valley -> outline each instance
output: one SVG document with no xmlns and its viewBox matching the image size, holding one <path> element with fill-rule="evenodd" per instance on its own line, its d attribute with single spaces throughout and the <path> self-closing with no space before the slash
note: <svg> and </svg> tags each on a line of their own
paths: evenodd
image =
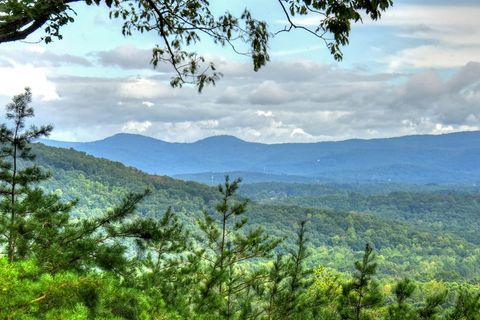
<svg viewBox="0 0 480 320">
<path fill-rule="evenodd" d="M 284 239 L 279 248 L 280 252 L 293 249 L 297 223 L 305 219 L 309 220 L 308 231 L 312 253 L 309 264 L 314 265 L 325 265 L 341 271 L 348 271 L 353 260 L 361 255 L 365 243 L 371 243 L 382 259 L 380 269 L 381 275 L 398 277 L 406 276 L 425 281 L 429 279 L 472 281 L 480 277 L 480 270 L 476 267 L 480 261 L 479 237 L 480 192 L 476 187 L 443 185 L 379 184 L 300 183 L 276 182 L 251 183 L 247 181 L 241 184 L 239 195 L 252 200 L 247 213 L 251 226 L 261 226 L 269 235 Z M 149 175 L 137 169 L 104 159 L 99 159 L 77 151 L 44 146 L 38 143 L 34 149 L 37 154 L 37 162 L 53 173 L 52 178 L 44 185 L 49 191 L 62 190 L 63 198 L 80 200 L 72 214 L 79 217 L 87 217 L 100 214 L 129 192 L 138 192 L 146 188 L 154 191 L 139 206 L 138 211 L 141 216 L 160 218 L 170 206 L 192 232 L 196 232 L 196 220 L 200 218 L 202 210 L 210 210 L 219 199 L 215 187 L 195 182 L 187 182 L 163 176 Z"/>
</svg>

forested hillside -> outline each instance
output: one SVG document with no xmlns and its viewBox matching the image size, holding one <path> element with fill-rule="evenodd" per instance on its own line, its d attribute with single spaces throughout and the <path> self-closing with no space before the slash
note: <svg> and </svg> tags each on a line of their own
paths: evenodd
<svg viewBox="0 0 480 320">
<path fill-rule="evenodd" d="M 412 191 L 399 193 L 365 195 L 349 191 L 352 187 L 293 184 L 246 184 L 241 187 L 241 194 L 255 201 L 248 207 L 249 221 L 255 226 L 262 226 L 270 235 L 286 239 L 279 247 L 279 252 L 291 249 L 295 240 L 295 224 L 307 218 L 311 248 L 315 248 L 309 261 L 311 265 L 323 265 L 346 271 L 350 268 L 351 261 L 359 257 L 366 243 L 371 243 L 383 260 L 379 270 L 381 274 L 395 276 L 410 276 L 418 279 L 471 280 L 480 277 L 478 239 L 475 233 L 478 228 L 478 194 L 450 191 L 450 198 L 435 191 L 425 193 Z M 216 188 L 192 182 L 186 182 L 163 176 L 153 176 L 108 160 L 95 158 L 76 151 L 49 147 L 37 143 L 34 149 L 37 155 L 37 162 L 51 171 L 54 175 L 44 186 L 50 191 L 60 190 L 65 199 L 79 198 L 79 202 L 73 211 L 74 215 L 81 217 L 101 214 L 103 210 L 112 206 L 130 191 L 141 191 L 147 187 L 153 191 L 138 207 L 138 213 L 148 217 L 161 217 L 169 206 L 179 215 L 189 230 L 195 231 L 198 227 L 196 222 L 204 209 L 211 210 L 218 198 Z"/>
<path fill-rule="evenodd" d="M 0 124 L 0 320 L 480 320 L 480 0 L 288 0 L 264 1 L 154 0 L 0 0 L 0 103 L 7 107 Z"/>
<path fill-rule="evenodd" d="M 418 228 L 429 232 L 452 233 L 463 238 L 476 245 L 479 244 L 478 230 L 480 230 L 480 190 L 476 187 L 454 187 L 431 185 L 398 185 L 388 184 L 366 185 L 337 185 L 269 183 L 260 183 L 256 184 L 245 184 L 240 191 L 243 195 L 264 204 L 272 204 L 295 205 L 308 208 L 315 207 L 326 208 L 346 212 L 365 213 L 388 219 L 398 220 L 415 225 Z"/>
<path fill-rule="evenodd" d="M 83 236 L 77 240 L 86 255 L 55 270 L 56 266 L 71 255 L 69 247 L 59 247 L 55 253 L 61 256 L 52 261 L 49 251 L 37 263 L 35 259 L 12 263 L 1 260 L 5 267 L 0 275 L 4 289 L 18 292 L 2 303 L 1 314 L 7 317 L 29 315 L 36 317 L 63 318 L 153 319 L 157 316 L 163 319 L 193 318 L 198 319 L 368 319 L 478 319 L 480 298 L 478 280 L 479 248 L 456 234 L 426 230 L 412 217 L 404 216 L 403 223 L 377 209 L 369 213 L 319 208 L 326 204 L 325 200 L 308 202 L 303 199 L 315 199 L 315 187 L 304 185 L 244 185 L 242 194 L 256 195 L 256 203 L 233 200 L 239 181 L 228 181 L 219 189 L 158 176 L 151 176 L 118 163 L 96 158 L 71 150 L 48 147 L 37 143 L 33 148 L 37 164 L 51 171 L 52 177 L 42 184 L 44 188 L 65 199 L 79 199 L 69 214 L 75 220 L 85 221 L 79 230 Z M 335 186 L 318 186 L 326 196 L 337 196 L 346 207 L 363 196 L 365 208 L 375 209 L 375 196 L 367 189 L 362 193 L 352 193 L 352 187 L 343 190 Z M 122 196 L 132 191 L 141 191 L 148 187 L 152 192 L 141 202 L 132 198 L 120 206 Z M 99 249 L 90 245 L 126 235 L 121 247 L 114 249 L 119 243 Z M 389 193 L 377 194 L 378 202 L 400 209 L 399 202 L 392 201 Z M 142 223 L 142 218 L 129 218 L 125 223 L 117 218 L 136 208 L 140 216 L 153 218 Z M 447 199 L 442 203 L 432 203 L 430 208 L 456 210 L 457 205 Z M 89 264 L 106 271 L 102 277 L 96 273 L 80 271 Z M 89 228 L 105 224 L 105 232 L 89 234 Z M 122 255 L 122 246 L 132 257 L 125 261 L 110 254 Z M 409 191 L 409 196 L 425 198 L 425 194 Z M 75 221 L 67 232 L 76 237 Z M 455 193 L 455 197 L 474 196 L 473 193 Z M 267 203 L 275 198 L 279 200 L 278 204 Z M 94 250 L 94 256 L 89 257 L 88 250 Z M 403 209 L 411 204 L 406 199 Z M 117 207 L 107 213 L 106 208 Z M 285 203 L 286 198 L 296 203 Z M 369 303 L 358 302 L 368 298 Z"/>
<path fill-rule="evenodd" d="M 257 201 L 250 203 L 235 196 L 240 181 L 227 181 L 218 189 L 195 183 L 148 175 L 134 168 L 74 151 L 35 144 L 32 151 L 38 156 L 34 162 L 52 173 L 52 177 L 41 184 L 48 193 L 26 187 L 27 196 L 18 203 L 30 207 L 36 219 L 25 219 L 22 229 L 10 229 L 29 245 L 12 251 L 18 258 L 0 260 L 3 266 L 0 272 L 1 289 L 10 293 L 7 299 L 0 300 L 2 318 L 86 319 L 378 319 L 478 319 L 480 298 L 478 280 L 479 248 L 458 235 L 427 230 L 406 218 L 401 222 L 386 215 L 319 208 L 320 202 L 288 204 L 268 204 L 258 185 L 245 186 L 244 194 L 249 191 L 257 194 Z M 18 172 L 39 172 L 26 157 Z M 305 185 L 291 185 L 297 196 L 310 196 Z M 334 187 L 326 187 L 333 194 L 349 194 Z M 271 190 L 281 200 L 278 186 Z M 78 202 L 58 202 L 77 198 Z M 456 205 L 444 204 L 453 210 Z M 151 193 L 142 192 L 147 187 Z"/>
<path fill-rule="evenodd" d="M 352 319 L 478 319 L 480 306 L 479 277 L 480 250 L 474 234 L 478 194 L 475 187 L 464 187 L 460 190 L 441 190 L 435 185 L 422 190 L 394 185 L 380 192 L 374 187 L 269 183 L 246 185 L 239 196 L 241 180 L 227 177 L 217 188 L 162 176 L 152 176 L 117 162 L 93 157 L 77 151 L 30 143 L 35 139 L 50 134 L 51 126 L 25 128 L 25 119 L 33 116 L 33 109 L 28 107 L 32 94 L 27 88 L 24 94 L 15 97 L 7 109 L 7 117 L 13 121 L 12 129 L 6 125 L 0 127 L 3 157 L 0 162 L 1 201 L 0 238 L 4 256 L 0 258 L 0 290 L 10 293 L 0 300 L 0 316 L 4 318 L 89 319 Z M 245 195 L 253 195 L 254 201 L 246 200 Z"/>
</svg>

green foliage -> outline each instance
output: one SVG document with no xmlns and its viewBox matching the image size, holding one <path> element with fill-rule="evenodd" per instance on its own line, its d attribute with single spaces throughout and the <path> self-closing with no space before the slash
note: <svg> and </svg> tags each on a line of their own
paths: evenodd
<svg viewBox="0 0 480 320">
<path fill-rule="evenodd" d="M 416 287 L 414 283 L 410 279 L 405 278 L 398 282 L 395 286 L 394 291 L 396 302 L 396 304 L 389 306 L 388 311 L 389 317 L 391 320 L 414 319 L 415 317 L 415 313 L 411 306 L 407 303 L 407 299 L 411 298 L 412 295 Z"/>
<path fill-rule="evenodd" d="M 250 287 L 254 286 L 258 275 L 254 273 L 250 275 L 241 266 L 251 260 L 269 257 L 280 241 L 276 239 L 271 239 L 261 228 L 245 229 L 248 219 L 244 217 L 248 201 L 244 200 L 239 202 L 234 200 L 235 193 L 239 186 L 240 178 L 230 183 L 228 175 L 224 185 L 220 185 L 218 189 L 222 197 L 215 207 L 217 217 L 213 216 L 207 212 L 204 212 L 204 218 L 198 224 L 204 235 L 203 241 L 207 248 L 204 258 L 207 262 L 205 268 L 205 277 L 198 304 L 199 309 L 203 312 L 209 310 L 214 314 L 230 319 L 235 317 L 242 310 L 236 310 L 235 301 L 246 297 L 246 293 Z M 243 301 L 243 308 L 247 308 L 251 301 Z M 218 226 L 215 218 L 219 219 Z"/>
<path fill-rule="evenodd" d="M 97 276 L 79 276 L 72 273 L 60 273 L 53 275 L 46 273 L 42 273 L 41 269 L 31 260 L 14 263 L 9 262 L 2 258 L 0 262 L 0 289 L 2 293 L 0 297 L 0 318 L 5 319 L 49 319 L 70 318 L 85 319 L 90 314 L 96 312 L 98 300 L 97 291 L 101 285 L 101 279 Z"/>
<path fill-rule="evenodd" d="M 480 224 L 475 214 L 480 208 L 478 188 L 473 187 L 447 186 L 390 185 L 386 184 L 376 185 L 335 185 L 313 184 L 277 183 L 258 183 L 242 186 L 241 194 L 258 202 L 300 206 L 308 208 L 322 208 L 350 212 L 366 213 L 385 218 L 398 220 L 404 222 L 412 222 L 430 232 L 443 233 L 447 232 L 464 237 L 468 241 L 478 245 L 479 240 L 477 233 Z"/>
<path fill-rule="evenodd" d="M 155 32 L 159 37 L 162 44 L 154 47 L 151 61 L 155 67 L 159 63 L 168 63 L 173 67 L 175 74 L 171 81 L 171 86 L 180 87 L 185 83 L 194 83 L 200 92 L 206 84 L 215 84 L 221 75 L 216 69 L 213 63 L 206 63 L 204 58 L 193 51 L 187 51 L 186 48 L 200 42 L 203 35 L 218 45 L 231 47 L 235 53 L 251 57 L 254 71 L 257 71 L 269 61 L 268 44 L 272 35 L 266 22 L 255 18 L 251 11 L 246 8 L 242 13 L 235 15 L 226 10 L 224 14 L 214 14 L 209 1 L 203 0 L 180 1 L 176 0 L 163 1 L 159 0 L 105 0 L 105 4 L 111 9 L 110 17 L 124 20 L 122 32 L 126 37 L 136 32 Z M 325 42 L 335 60 L 342 60 L 341 46 L 347 45 L 352 22 L 360 22 L 362 12 L 373 20 L 379 19 L 382 12 L 392 6 L 392 0 L 356 0 L 342 1 L 278 0 L 288 22 L 286 27 L 276 33 L 299 29 L 311 34 Z M 61 27 L 74 21 L 75 13 L 69 4 L 77 0 L 52 1 L 44 0 L 39 1 L 27 0 L 5 0 L 0 5 L 0 43 L 24 39 L 36 30 L 44 26 L 46 35 L 43 39 L 47 44 L 55 38 L 62 39 L 60 32 Z M 292 18 L 297 15 L 312 16 L 318 21 L 318 25 L 311 29 L 295 24 Z M 104 1 L 98 0 L 86 0 L 86 5 L 99 5 Z"/>
<path fill-rule="evenodd" d="M 355 272 L 352 280 L 343 285 L 342 294 L 338 308 L 342 320 L 346 320 L 353 319 L 353 320 L 372 319 L 373 317 L 369 311 L 381 303 L 382 296 L 377 284 L 373 278 L 376 273 L 377 264 L 374 260 L 373 249 L 368 243 L 365 248 L 363 259 L 355 262 Z"/>
<path fill-rule="evenodd" d="M 20 160 L 30 161 L 36 157 L 31 153 L 30 142 L 34 139 L 50 135 L 52 126 L 33 127 L 25 130 L 25 123 L 27 119 L 34 116 L 33 108 L 29 106 L 32 96 L 30 89 L 26 88 L 24 93 L 16 96 L 7 106 L 6 118 L 12 122 L 12 128 L 3 123 L 0 127 L 1 158 L 0 163 L 0 192 L 3 196 L 0 203 L 0 233 L 3 237 L 2 241 L 8 242 L 6 248 L 8 260 L 12 262 L 20 256 L 25 257 L 26 252 L 32 241 L 32 222 L 36 223 L 35 209 L 39 207 L 35 201 L 41 191 L 32 189 L 32 185 L 46 179 L 48 175 L 36 165 L 20 168 Z"/>
<path fill-rule="evenodd" d="M 366 320 L 370 319 L 480 320 L 480 289 L 477 284 L 431 281 L 424 283 L 404 278 L 396 282 L 390 278 L 376 280 L 378 265 L 388 263 L 387 258 L 409 253 L 408 247 L 430 246 L 429 242 L 439 242 L 428 250 L 442 255 L 440 260 L 426 261 L 415 256 L 411 258 L 426 276 L 431 274 L 430 266 L 438 261 L 448 263 L 447 255 L 463 253 L 462 264 L 475 263 L 469 254 L 479 254 L 466 243 L 450 237 L 432 238 L 432 234 L 409 229 L 403 224 L 366 215 L 284 206 L 253 205 L 249 215 L 248 201 L 237 197 L 240 179 L 230 182 L 229 177 L 218 188 L 218 195 L 214 195 L 211 188 L 176 181 L 163 177 L 151 177 L 136 170 L 66 150 L 60 158 L 58 149 L 36 146 L 41 155 L 37 161 L 60 167 L 54 174 L 60 172 L 74 181 L 54 180 L 52 191 L 36 186 L 48 176 L 41 168 L 31 164 L 34 158 L 29 145 L 30 139 L 49 133 L 50 127 L 24 129 L 24 119 L 32 115 L 29 90 L 17 97 L 7 108 L 7 118 L 14 121 L 13 129 L 3 125 L 0 130 L 2 140 L 0 230 L 5 241 L 0 246 L 6 252 L 0 259 L 0 318 L 9 319 L 280 319 Z M 106 206 L 119 203 L 105 211 L 74 213 L 76 201 L 61 202 L 61 184 L 73 191 L 98 190 L 106 195 L 111 191 L 118 197 L 124 189 L 114 187 L 119 181 L 144 191 L 103 202 Z M 362 259 L 354 263 L 354 272 L 345 274 L 324 266 L 310 268 L 316 256 L 325 259 L 321 252 L 329 244 L 333 245 L 325 252 L 338 255 L 332 260 L 347 263 L 353 259 L 355 244 L 369 236 L 380 249 L 375 255 L 372 245 L 366 244 Z M 164 214 L 148 211 L 158 209 L 157 200 L 177 200 L 176 207 L 193 209 L 190 217 L 179 215 L 169 207 Z M 294 238 L 281 247 L 279 237 L 274 236 L 284 223 L 285 231 L 295 220 L 302 221 Z M 151 187 L 159 198 L 148 204 L 142 216 L 136 214 L 137 205 L 152 193 L 145 187 Z M 315 250 L 310 247 L 308 238 L 313 235 L 325 244 Z M 203 218 L 194 211 L 211 204 L 215 211 L 203 210 Z M 448 251 L 451 244 L 457 245 L 459 251 Z M 255 225 L 262 224 L 269 228 L 270 233 Z M 401 272 L 394 272 L 397 280 Z"/>
<path fill-rule="evenodd" d="M 137 258 L 137 263 L 140 273 L 128 280 L 129 285 L 139 289 L 153 299 L 159 302 L 154 308 L 159 312 L 163 308 L 170 308 L 172 312 L 176 312 L 184 318 L 192 317 L 191 297 L 196 294 L 195 288 L 197 288 L 201 275 L 197 272 L 200 268 L 203 250 L 196 250 L 190 238 L 189 232 L 185 230 L 184 226 L 173 212 L 169 209 L 161 219 L 155 225 L 157 235 L 147 245 L 142 247 Z"/>
<path fill-rule="evenodd" d="M 346 280 L 344 275 L 335 270 L 321 266 L 313 270 L 312 284 L 308 289 L 309 299 L 313 302 L 312 315 L 313 319 L 337 319 L 338 317 L 337 306 L 342 295 L 342 288 L 343 284 Z"/>
<path fill-rule="evenodd" d="M 21 1 L 11 0 L 5 0 L 0 5 L 0 35 L 0 42 L 14 41 L 24 39 L 39 28 L 44 27 L 46 36 L 41 39 L 47 43 L 52 42 L 53 38 L 62 39 L 63 37 L 60 33 L 60 29 L 65 25 L 74 21 L 72 15 L 76 14 L 70 7 L 68 3 L 73 0 L 61 1 L 43 1 L 25 0 Z"/>
<path fill-rule="evenodd" d="M 430 191 L 406 189 L 398 201 L 394 193 L 383 194 L 372 186 L 363 189 L 356 187 L 345 189 L 338 187 L 291 184 L 282 197 L 274 185 L 265 184 L 260 188 L 253 189 L 251 185 L 242 185 L 239 191 L 251 188 L 251 192 L 240 194 L 255 198 L 246 209 L 251 225 L 263 227 L 270 235 L 287 239 L 279 246 L 282 253 L 295 249 L 296 230 L 291 227 L 307 217 L 309 221 L 309 245 L 312 249 L 307 265 L 321 265 L 348 272 L 351 261 L 359 258 L 365 242 L 371 243 L 375 248 L 380 262 L 378 276 L 408 277 L 416 280 L 427 281 L 433 278 L 448 281 L 472 281 L 480 276 L 480 251 L 473 240 L 478 239 L 474 234 L 478 224 L 475 213 L 478 209 L 477 195 L 471 191 L 462 190 L 446 192 L 435 189 Z M 214 188 L 192 182 L 185 182 L 165 177 L 147 175 L 133 168 L 128 168 L 118 163 L 92 157 L 80 152 L 34 144 L 33 151 L 37 154 L 36 163 L 52 172 L 52 178 L 41 185 L 48 192 L 53 192 L 68 200 L 78 199 L 78 203 L 71 211 L 71 215 L 77 219 L 99 217 L 109 208 L 116 206 L 123 196 L 132 191 L 138 193 L 148 188 L 152 193 L 139 203 L 137 211 L 142 217 L 160 219 L 169 206 L 193 237 L 199 233 L 197 220 L 203 217 L 203 211 L 214 206 L 221 198 Z M 296 197 L 303 192 L 312 187 L 309 200 L 317 193 L 318 203 Z M 321 199 L 329 198 L 329 206 L 335 202 L 340 209 L 323 209 Z M 269 195 L 275 199 L 267 201 L 267 189 L 271 187 L 274 193 Z M 400 206 L 409 212 L 387 209 Z M 360 209 L 367 206 L 372 207 L 366 213 Z M 424 208 L 415 216 L 415 208 Z M 296 205 L 286 205 L 287 199 L 291 202 Z M 378 205 L 374 205 L 373 199 L 378 199 Z M 393 187 L 381 188 L 394 191 Z M 359 210 L 351 212 L 355 205 Z"/>
<path fill-rule="evenodd" d="M 286 288 L 277 303 L 278 314 L 277 318 L 284 319 L 294 319 L 301 315 L 306 316 L 310 310 L 305 296 L 308 288 L 311 284 L 310 277 L 311 270 L 305 268 L 307 257 L 308 259 L 306 232 L 306 220 L 300 222 L 300 227 L 298 232 L 295 251 L 291 252 L 286 262 Z"/>
<path fill-rule="evenodd" d="M 312 312 L 312 306 L 309 301 L 308 290 L 312 283 L 311 276 L 311 270 L 306 267 L 306 259 L 308 258 L 306 232 L 306 220 L 300 222 L 299 229 L 297 235 L 296 248 L 286 257 L 278 255 L 276 260 L 271 267 L 269 273 L 269 282 L 267 285 L 267 299 L 268 303 L 265 312 L 268 319 L 289 319 L 308 318 Z"/>
<path fill-rule="evenodd" d="M 472 320 L 476 320 L 480 319 L 480 293 L 466 288 L 462 288 L 458 294 L 456 300 L 454 308 L 448 315 L 447 318 L 449 320 L 465 320 L 469 319 Z"/>
<path fill-rule="evenodd" d="M 441 291 L 430 295 L 426 297 L 424 306 L 423 306 L 417 311 L 419 319 L 431 320 L 440 319 L 439 314 L 441 310 L 441 305 L 444 303 L 447 296 L 447 291 Z"/>
<path fill-rule="evenodd" d="M 371 243 L 377 251 L 382 263 L 379 267 L 379 275 L 388 275 L 398 277 L 409 277 L 424 281 L 433 278 L 449 281 L 464 279 L 474 280 L 480 277 L 478 266 L 479 261 L 478 238 L 479 221 L 476 213 L 479 209 L 478 188 L 456 188 L 445 186 L 408 186 L 390 185 L 370 186 L 291 184 L 277 183 L 243 185 L 240 191 L 242 196 L 252 197 L 262 219 L 254 222 L 264 225 L 268 230 L 289 230 L 288 226 L 308 215 L 311 223 L 311 245 L 316 248 L 312 255 L 313 263 L 327 265 L 344 271 L 349 266 L 345 262 L 356 258 L 362 243 Z"/>
</svg>

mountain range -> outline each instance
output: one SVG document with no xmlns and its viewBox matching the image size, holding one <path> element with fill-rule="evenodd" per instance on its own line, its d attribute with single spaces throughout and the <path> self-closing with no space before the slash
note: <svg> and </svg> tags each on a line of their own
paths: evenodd
<svg viewBox="0 0 480 320">
<path fill-rule="evenodd" d="M 215 183 L 222 179 L 224 174 L 235 173 L 235 175 L 247 177 L 246 182 L 271 181 L 304 182 L 327 181 L 351 183 L 382 182 L 421 184 L 475 184 L 480 182 L 480 131 L 434 135 L 420 135 L 366 140 L 356 139 L 332 142 L 268 144 L 248 142 L 232 136 L 214 136 L 191 143 L 172 143 L 140 135 L 121 133 L 101 140 L 89 142 L 69 142 L 50 140 L 40 140 L 46 145 L 74 149 L 95 156 L 117 161 L 149 173 L 173 176 L 180 178 Z"/>
<path fill-rule="evenodd" d="M 269 183 L 241 184 L 239 196 L 250 198 L 247 213 L 250 226 L 264 228 L 268 234 L 285 240 L 279 248 L 281 253 L 294 249 L 298 222 L 308 218 L 308 236 L 312 254 L 309 259 L 312 263 L 345 271 L 351 270 L 351 261 L 359 257 L 366 243 L 371 243 L 382 258 L 381 275 L 406 276 L 419 279 L 476 279 L 480 278 L 478 243 L 480 197 L 478 192 L 440 186 L 443 190 L 431 190 L 430 186 L 420 186 L 392 192 L 380 185 L 376 189 L 363 185 L 353 188 L 344 185 L 308 184 L 269 182 Z M 150 175 L 117 162 L 96 158 L 74 150 L 50 147 L 36 143 L 31 150 L 36 156 L 35 163 L 51 173 L 51 178 L 40 186 L 48 192 L 53 192 L 64 200 L 78 200 L 71 213 L 74 218 L 88 218 L 103 215 L 105 211 L 119 203 L 123 197 L 131 192 L 142 192 L 147 188 L 152 192 L 138 207 L 136 211 L 139 215 L 159 219 L 169 207 L 191 233 L 197 234 L 199 226 L 197 219 L 203 216 L 205 210 L 213 214 L 215 205 L 221 200 L 218 189 L 194 182 L 187 182 L 163 176 Z"/>
</svg>

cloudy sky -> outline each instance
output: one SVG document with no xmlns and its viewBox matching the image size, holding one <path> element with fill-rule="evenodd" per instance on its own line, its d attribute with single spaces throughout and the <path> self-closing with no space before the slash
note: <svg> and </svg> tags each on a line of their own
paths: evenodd
<svg viewBox="0 0 480 320">
<path fill-rule="evenodd" d="M 107 9 L 78 5 L 76 21 L 63 29 L 64 39 L 48 45 L 20 42 L 0 45 L 0 102 L 3 106 L 26 86 L 32 87 L 38 123 L 52 123 L 55 127 L 52 139 L 78 141 L 96 140 L 120 132 L 138 133 L 169 141 L 188 142 L 214 135 L 231 134 L 246 140 L 270 143 L 287 142 L 305 142 L 354 138 L 370 138 L 431 133 L 435 134 L 480 129 L 480 9 L 479 0 L 398 0 L 381 21 L 364 23 L 353 28 L 350 44 L 344 51 L 345 57 L 342 62 L 335 62 L 322 42 L 302 32 L 284 33 L 274 38 L 270 46 L 272 59 L 271 64 L 255 73 L 247 59 L 205 41 L 195 49 L 214 61 L 224 76 L 215 87 L 209 87 L 200 95 L 192 88 L 173 89 L 168 85 L 172 73 L 167 65 L 154 70 L 149 64 L 151 49 L 158 41 L 154 35 L 147 34 L 124 38 L 121 34 L 121 22 L 109 20 Z M 245 5 L 251 8 L 258 18 L 266 19 L 272 31 L 280 29 L 285 25 L 277 1 L 249 1 L 239 1 L 228 8 L 234 11 Z M 27 38 L 28 42 L 35 42 L 43 35 L 39 33 Z M 306 19 L 300 22 L 307 25 L 312 22 Z"/>
</svg>

